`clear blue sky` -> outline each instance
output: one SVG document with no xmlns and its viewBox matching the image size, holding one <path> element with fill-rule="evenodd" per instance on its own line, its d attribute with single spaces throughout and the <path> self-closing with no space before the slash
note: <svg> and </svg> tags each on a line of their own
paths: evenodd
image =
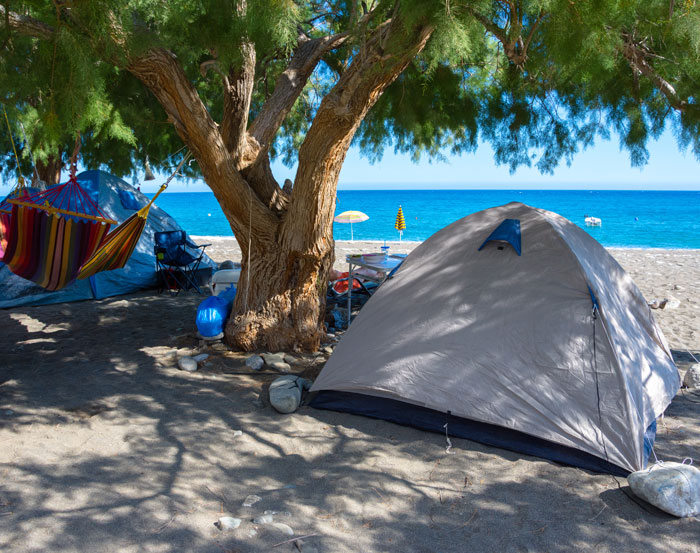
<svg viewBox="0 0 700 553">
<path fill-rule="evenodd" d="M 535 168 L 521 168 L 511 175 L 507 166 L 496 166 L 489 145 L 482 145 L 476 153 L 449 157 L 447 162 L 423 160 L 415 165 L 408 156 L 395 154 L 387 150 L 382 161 L 373 165 L 354 148 L 349 152 L 340 175 L 339 189 L 444 189 L 448 188 L 483 189 L 495 188 L 516 189 L 607 189 L 700 190 L 700 164 L 690 151 L 680 152 L 671 133 L 667 132 L 658 141 L 649 143 L 650 161 L 641 169 L 631 167 L 628 153 L 620 150 L 616 136 L 610 141 L 598 141 L 595 146 L 577 154 L 571 166 L 562 165 L 556 169 L 553 175 L 541 175 Z M 186 192 L 209 191 L 202 181 L 174 181 L 169 188 L 169 192 Z M 276 161 L 273 165 L 273 173 L 280 183 L 287 177 L 293 180 L 296 168 L 288 168 Z M 142 189 L 146 192 L 155 192 L 167 175 L 157 175 L 157 179 L 143 184 Z"/>
</svg>

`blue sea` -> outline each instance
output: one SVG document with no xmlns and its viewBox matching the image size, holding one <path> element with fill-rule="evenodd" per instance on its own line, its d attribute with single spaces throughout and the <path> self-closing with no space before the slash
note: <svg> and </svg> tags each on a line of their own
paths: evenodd
<svg viewBox="0 0 700 553">
<path fill-rule="evenodd" d="M 394 228 L 398 206 L 402 206 L 407 227 L 402 238 L 408 241 L 422 241 L 438 230 L 458 219 L 480 210 L 514 201 L 553 211 L 562 215 L 582 227 L 605 246 L 649 248 L 689 248 L 700 249 L 700 191 L 605 191 L 507 190 L 382 190 L 368 191 L 340 190 L 337 194 L 336 214 L 349 210 L 359 210 L 370 216 L 367 221 L 351 225 L 355 240 L 398 240 L 399 234 Z M 204 192 L 187 193 L 165 193 L 158 198 L 157 205 L 172 215 L 190 235 L 232 236 L 232 232 L 212 193 Z M 349 240 L 351 236 L 350 224 L 333 223 L 335 240 Z M 586 214 L 602 219 L 601 227 L 587 227 L 583 221 Z"/>
</svg>

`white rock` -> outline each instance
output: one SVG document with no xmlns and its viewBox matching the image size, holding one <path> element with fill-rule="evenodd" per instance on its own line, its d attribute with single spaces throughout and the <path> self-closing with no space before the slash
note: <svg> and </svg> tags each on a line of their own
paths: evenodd
<svg viewBox="0 0 700 553">
<path fill-rule="evenodd" d="M 238 430 L 237 430 L 233 432 L 233 438 L 238 437 L 243 435 L 242 431 Z"/>
<path fill-rule="evenodd" d="M 274 363 L 283 363 L 285 362 L 283 353 L 263 353 L 261 355 L 264 360 L 265 364 L 270 366 Z"/>
<path fill-rule="evenodd" d="M 214 523 L 216 527 L 223 531 L 226 530 L 232 530 L 238 528 L 242 522 L 241 519 L 230 517 L 220 517 L 216 523 Z"/>
<path fill-rule="evenodd" d="M 248 495 L 245 499 L 242 505 L 244 507 L 250 507 L 261 500 L 262 498 L 256 495 Z"/>
<path fill-rule="evenodd" d="M 279 377 L 270 384 L 269 393 L 269 399 L 271 404 L 278 412 L 287 414 L 295 411 L 299 406 L 301 399 L 302 389 L 310 389 L 311 385 L 310 381 L 294 375 L 285 375 Z"/>
<path fill-rule="evenodd" d="M 627 478 L 630 487 L 637 496 L 666 512 L 678 517 L 690 517 L 700 515 L 700 470 L 691 465 L 672 462 L 665 462 L 661 464 L 657 464 L 645 470 L 631 473 Z"/>
<path fill-rule="evenodd" d="M 274 519 L 274 516 L 270 514 L 263 514 L 265 515 L 260 515 L 254 518 L 253 521 L 254 524 L 261 524 L 259 525 L 272 523 Z"/>
<path fill-rule="evenodd" d="M 324 346 L 321 351 L 326 354 L 331 355 L 333 352 L 333 348 L 330 346 Z"/>
<path fill-rule="evenodd" d="M 189 372 L 193 372 L 197 371 L 197 361 L 190 357 L 183 357 L 178 360 L 178 365 L 180 369 Z"/>
<path fill-rule="evenodd" d="M 684 377 L 683 384 L 688 388 L 700 388 L 700 363 L 697 363 L 690 366 L 686 373 Z"/>
<path fill-rule="evenodd" d="M 291 366 L 288 363 L 284 362 L 274 362 L 269 364 L 271 368 L 272 368 L 281 372 L 288 372 L 291 370 Z"/>
<path fill-rule="evenodd" d="M 290 354 L 285 353 L 283 357 L 284 358 L 284 362 L 289 364 L 293 364 L 298 362 L 298 359 L 294 356 Z"/>
<path fill-rule="evenodd" d="M 257 535 L 257 531 L 253 528 L 251 528 L 248 533 L 248 537 L 254 537 Z"/>
<path fill-rule="evenodd" d="M 198 363 L 199 363 L 205 360 L 209 357 L 209 354 L 200 354 L 193 357 L 193 359 Z"/>
<path fill-rule="evenodd" d="M 245 365 L 253 370 L 257 371 L 261 369 L 264 365 L 264 361 L 262 357 L 258 355 L 254 355 L 247 358 L 245 362 Z"/>
<path fill-rule="evenodd" d="M 659 306 L 660 309 L 674 309 L 679 308 L 681 303 L 679 299 L 671 295 L 663 300 Z"/>
<path fill-rule="evenodd" d="M 295 535 L 293 529 L 289 526 L 283 523 L 275 522 L 274 522 L 270 525 L 285 534 L 291 536 Z"/>
</svg>

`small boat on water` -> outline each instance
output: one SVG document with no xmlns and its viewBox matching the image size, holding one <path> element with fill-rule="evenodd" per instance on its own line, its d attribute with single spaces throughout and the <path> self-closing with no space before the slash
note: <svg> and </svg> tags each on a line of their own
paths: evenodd
<svg viewBox="0 0 700 553">
<path fill-rule="evenodd" d="M 603 221 L 599 218 L 591 216 L 585 216 L 585 224 L 588 226 L 601 226 L 602 222 Z"/>
</svg>

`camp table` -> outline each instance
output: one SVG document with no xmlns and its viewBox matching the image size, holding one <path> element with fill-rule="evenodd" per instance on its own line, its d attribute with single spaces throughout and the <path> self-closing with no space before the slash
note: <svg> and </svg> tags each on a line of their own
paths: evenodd
<svg viewBox="0 0 700 553">
<path fill-rule="evenodd" d="M 366 255 L 358 254 L 351 254 L 346 256 L 348 264 L 348 327 L 350 323 L 351 313 L 351 300 L 353 285 L 353 271 L 362 268 L 370 269 L 381 275 L 377 277 L 361 275 L 363 280 L 368 280 L 379 284 L 383 283 L 391 272 L 403 262 L 405 254 L 386 255 L 382 258 L 375 254 Z"/>
</svg>

